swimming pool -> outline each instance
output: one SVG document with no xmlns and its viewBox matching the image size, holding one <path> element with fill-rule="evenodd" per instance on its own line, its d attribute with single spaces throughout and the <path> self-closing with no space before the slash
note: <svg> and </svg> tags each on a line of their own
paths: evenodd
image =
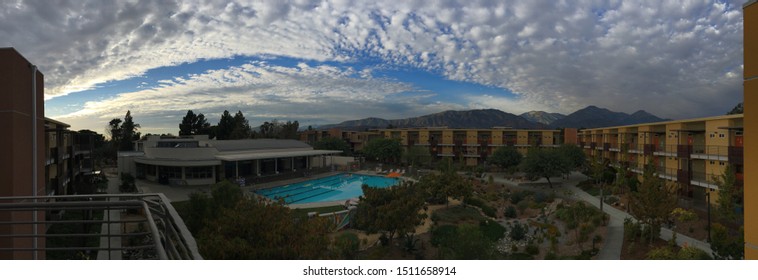
<svg viewBox="0 0 758 280">
<path fill-rule="evenodd" d="M 371 187 L 384 188 L 397 184 L 400 179 L 377 176 L 353 174 L 339 174 L 331 176 L 288 185 L 279 186 L 255 191 L 258 194 L 273 200 L 277 200 L 283 197 L 285 204 L 296 204 L 316 202 L 333 201 L 345 200 L 361 196 L 362 192 L 361 185 L 366 184 Z"/>
</svg>

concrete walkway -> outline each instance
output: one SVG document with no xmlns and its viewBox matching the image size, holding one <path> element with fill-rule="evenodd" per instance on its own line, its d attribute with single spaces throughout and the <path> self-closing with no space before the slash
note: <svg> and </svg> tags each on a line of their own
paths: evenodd
<svg viewBox="0 0 758 280">
<path fill-rule="evenodd" d="M 576 186 L 580 182 L 586 180 L 586 176 L 577 172 L 573 172 L 568 179 L 555 178 L 551 178 L 552 182 L 562 185 L 553 189 L 549 189 L 545 187 L 519 186 L 517 182 L 511 181 L 503 178 L 503 174 L 492 174 L 496 183 L 505 184 L 519 189 L 544 192 L 549 191 L 565 198 L 571 198 L 584 201 L 597 208 L 599 208 L 600 199 L 585 192 Z M 623 220 L 629 218 L 636 221 L 630 214 L 606 204 L 605 204 L 602 210 L 610 216 L 605 243 L 596 257 L 602 260 L 616 260 L 620 259 L 624 235 Z M 709 243 L 694 239 L 678 232 L 676 240 L 679 246 L 692 246 L 700 249 L 712 256 L 712 251 Z M 662 227 L 660 237 L 667 241 L 672 239 L 672 230 Z M 543 182 L 547 181 L 541 178 L 537 183 Z"/>
<path fill-rule="evenodd" d="M 121 223 L 117 222 L 121 220 L 121 210 L 106 210 L 104 212 L 103 221 L 114 221 L 117 223 L 102 223 L 101 230 L 101 234 L 105 235 L 110 234 L 121 234 Z M 121 250 L 98 250 L 97 260 L 122 260 L 122 254 Z M 122 247 L 121 238 L 120 236 L 111 237 L 103 236 L 100 239 L 100 248 L 118 248 Z M 119 178 L 114 176 L 108 176 L 108 181 L 109 179 L 107 193 L 110 194 L 119 194 L 118 186 L 120 182 Z"/>
</svg>

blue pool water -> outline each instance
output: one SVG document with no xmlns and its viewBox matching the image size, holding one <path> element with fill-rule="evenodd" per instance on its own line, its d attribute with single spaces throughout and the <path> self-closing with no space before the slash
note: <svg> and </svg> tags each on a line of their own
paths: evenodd
<svg viewBox="0 0 758 280">
<path fill-rule="evenodd" d="M 345 200 L 361 196 L 362 192 L 361 185 L 366 184 L 371 187 L 384 188 L 397 184 L 400 179 L 377 176 L 350 174 L 339 174 L 331 176 L 288 185 L 279 186 L 271 188 L 256 190 L 255 193 L 262 195 L 273 200 L 284 199 L 285 203 L 290 204 Z"/>
</svg>

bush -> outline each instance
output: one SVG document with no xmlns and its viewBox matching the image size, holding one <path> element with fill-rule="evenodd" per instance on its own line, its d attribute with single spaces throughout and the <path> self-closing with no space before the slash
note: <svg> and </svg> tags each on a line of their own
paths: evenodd
<svg viewBox="0 0 758 280">
<path fill-rule="evenodd" d="M 684 260 L 711 260 L 712 258 L 709 254 L 702 250 L 694 247 L 689 246 L 683 248 L 677 252 L 677 259 Z"/>
<path fill-rule="evenodd" d="M 487 220 L 480 222 L 480 230 L 484 235 L 486 237 L 492 241 L 496 241 L 504 237 L 506 230 L 503 226 L 498 223 L 493 221 Z"/>
<path fill-rule="evenodd" d="M 518 240 L 523 240 L 526 236 L 528 229 L 526 226 L 523 226 L 519 223 L 514 223 L 509 234 L 509 237 L 513 240 L 520 241 Z"/>
<path fill-rule="evenodd" d="M 662 246 L 664 247 L 659 247 L 652 250 L 647 254 L 647 259 L 650 260 L 674 260 L 676 259 L 676 255 L 671 249 L 669 246 Z"/>
<path fill-rule="evenodd" d="M 345 232 L 335 238 L 333 245 L 334 256 L 338 259 L 354 259 L 357 254 L 360 245 L 360 241 L 356 234 L 349 232 Z"/>
<path fill-rule="evenodd" d="M 513 206 L 509 206 L 505 209 L 504 213 L 505 217 L 510 218 L 516 218 L 517 216 L 516 208 Z"/>
<path fill-rule="evenodd" d="M 137 191 L 136 185 L 135 183 L 135 179 L 131 174 L 127 173 L 121 173 L 120 180 L 121 178 L 121 184 L 119 187 L 119 191 L 122 193 L 136 193 Z"/>
<path fill-rule="evenodd" d="M 510 197 L 509 198 L 511 203 L 515 205 L 517 204 L 525 198 L 524 194 L 526 193 L 522 191 L 513 191 L 510 195 Z"/>
<path fill-rule="evenodd" d="M 457 227 L 453 225 L 443 225 L 434 228 L 431 233 L 430 243 L 435 246 L 439 246 L 442 244 L 446 244 L 455 240 L 457 235 Z"/>
<path fill-rule="evenodd" d="M 628 241 L 636 241 L 640 237 L 642 233 L 642 229 L 640 224 L 635 222 L 631 219 L 629 218 L 625 218 L 624 223 L 624 239 Z"/>
<path fill-rule="evenodd" d="M 522 200 L 516 205 L 520 212 L 523 213 L 529 206 L 529 201 L 525 200 Z"/>
<path fill-rule="evenodd" d="M 480 208 L 484 214 L 490 217 L 496 218 L 496 210 L 492 207 L 487 204 L 482 200 L 477 198 L 472 197 L 468 197 L 463 201 L 467 204 Z"/>
</svg>

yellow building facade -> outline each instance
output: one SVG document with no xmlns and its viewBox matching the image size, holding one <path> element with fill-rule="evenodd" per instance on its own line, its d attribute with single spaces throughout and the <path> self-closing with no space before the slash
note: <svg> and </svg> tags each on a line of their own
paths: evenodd
<svg viewBox="0 0 758 280">
<path fill-rule="evenodd" d="M 745 202 L 744 224 L 745 234 L 745 259 L 758 259 L 758 189 L 755 188 L 758 184 L 758 145 L 754 145 L 758 141 L 758 1 L 752 0 L 743 5 L 744 17 L 744 95 L 745 121 L 745 140 L 753 145 L 747 145 L 745 151 L 745 186 L 744 190 Z"/>
<path fill-rule="evenodd" d="M 561 130 L 527 130 L 498 127 L 487 129 L 455 129 L 443 127 L 427 127 L 425 128 L 413 128 L 381 129 L 373 130 L 367 133 L 378 133 L 381 137 L 389 139 L 399 139 L 402 145 L 406 150 L 416 146 L 427 147 L 432 157 L 437 159 L 448 158 L 469 166 L 482 165 L 496 149 L 503 146 L 515 146 L 520 153 L 525 154 L 532 147 L 556 147 L 565 143 L 576 143 L 576 139 L 567 139 Z M 575 129 L 567 129 L 572 136 L 571 130 L 575 131 Z"/>
<path fill-rule="evenodd" d="M 711 204 L 717 202 L 718 190 L 714 177 L 721 176 L 728 165 L 734 166 L 739 187 L 743 186 L 744 178 L 744 121 L 743 114 L 683 120 L 581 130 L 579 134 L 580 145 L 589 157 L 602 160 L 618 168 L 625 168 L 634 173 L 641 175 L 646 164 L 651 163 L 655 166 L 657 176 L 679 186 L 678 191 L 681 196 L 692 198 L 695 203 L 705 203 L 709 194 Z"/>
</svg>

